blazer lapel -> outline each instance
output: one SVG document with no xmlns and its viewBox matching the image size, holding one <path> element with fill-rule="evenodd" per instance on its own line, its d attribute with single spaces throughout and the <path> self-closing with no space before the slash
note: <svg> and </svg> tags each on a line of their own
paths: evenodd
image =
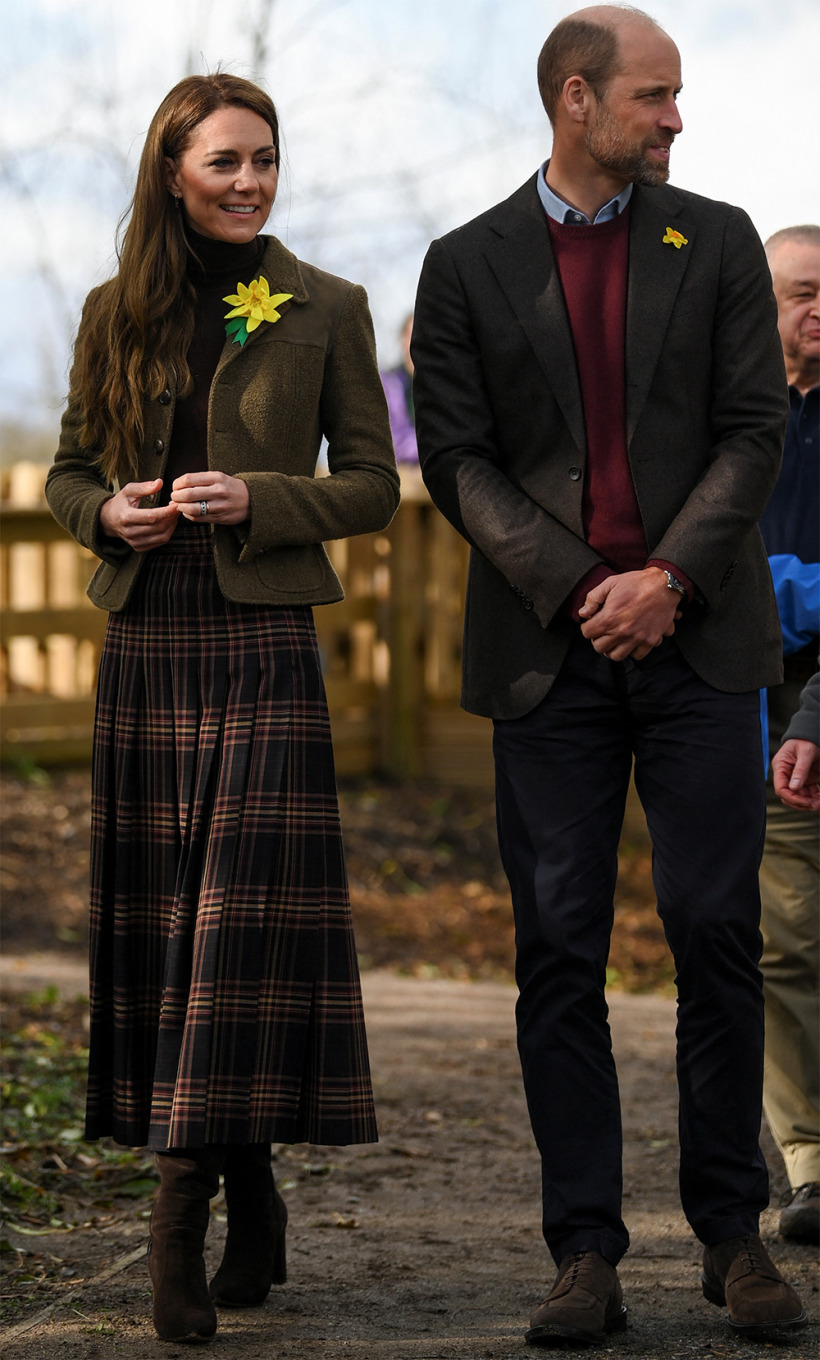
<svg viewBox="0 0 820 1360">
<path fill-rule="evenodd" d="M 558 272 L 553 255 L 549 231 L 533 179 L 506 202 L 490 224 L 491 238 L 485 253 L 491 268 L 526 335 L 580 451 L 585 449 L 583 409 L 574 348 Z"/>
<path fill-rule="evenodd" d="M 693 222 L 683 217 L 684 202 L 671 192 L 654 198 L 654 191 L 635 187 L 630 208 L 629 266 L 625 350 L 627 443 L 630 443 L 649 392 L 677 296 L 693 250 L 696 228 Z M 679 247 L 664 239 L 669 228 L 681 234 L 687 242 Z"/>
<path fill-rule="evenodd" d="M 306 303 L 309 295 L 305 286 L 297 258 L 274 237 L 270 237 L 258 272 L 267 279 L 271 293 L 292 293 L 292 299 L 277 308 L 282 319 L 292 305 Z M 215 372 L 215 378 L 228 363 L 253 344 L 269 328 L 268 323 L 263 323 L 249 334 L 244 347 L 227 335 Z"/>
</svg>

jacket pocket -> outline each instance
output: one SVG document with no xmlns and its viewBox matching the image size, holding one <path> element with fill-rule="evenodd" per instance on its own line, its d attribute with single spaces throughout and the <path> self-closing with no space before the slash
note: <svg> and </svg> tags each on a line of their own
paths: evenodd
<svg viewBox="0 0 820 1360">
<path fill-rule="evenodd" d="M 328 560 L 321 545 L 299 545 L 287 547 L 277 547 L 259 555 L 253 562 L 260 580 L 267 590 L 289 594 L 309 594 L 318 589 L 326 581 L 328 573 Z"/>
<path fill-rule="evenodd" d="M 122 568 L 103 562 L 96 570 L 88 586 L 88 594 L 92 599 L 104 596 L 117 579 Z"/>
</svg>

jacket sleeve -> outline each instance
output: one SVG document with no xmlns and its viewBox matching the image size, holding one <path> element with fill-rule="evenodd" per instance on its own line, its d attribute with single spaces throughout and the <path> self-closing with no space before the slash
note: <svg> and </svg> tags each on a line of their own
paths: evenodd
<svg viewBox="0 0 820 1360">
<path fill-rule="evenodd" d="M 801 702 L 799 708 L 792 718 L 783 738 L 783 743 L 792 739 L 808 740 L 820 745 L 820 670 L 812 675 L 801 693 Z"/>
<path fill-rule="evenodd" d="M 462 535 L 502 574 L 519 596 L 531 601 L 542 626 L 547 625 L 580 579 L 602 562 L 594 550 L 512 481 L 502 468 L 490 395 L 484 373 L 482 353 L 470 318 L 470 304 L 447 242 L 432 243 L 424 262 L 415 305 L 412 350 L 414 365 L 414 398 L 419 454 L 424 480 L 436 505 Z"/>
<path fill-rule="evenodd" d="M 100 526 L 100 507 L 113 495 L 113 488 L 108 485 L 96 460 L 98 451 L 81 446 L 80 436 L 84 420 L 83 404 L 76 387 L 74 366 L 72 367 L 68 401 L 62 418 L 60 438 L 55 460 L 47 475 L 45 491 L 47 501 L 54 517 L 80 544 L 111 565 L 118 565 L 133 552 L 124 542 L 119 543 L 103 533 Z M 85 322 L 81 317 L 78 340 Z"/>
<path fill-rule="evenodd" d="M 278 472 L 238 473 L 249 487 L 252 512 L 239 561 L 245 561 L 274 547 L 312 544 L 377 531 L 388 525 L 399 503 L 400 485 L 392 444 L 385 397 L 378 370 L 372 322 L 364 288 L 354 284 L 344 300 L 325 357 L 319 416 L 322 432 L 327 441 L 328 477 L 299 476 Z"/>
<path fill-rule="evenodd" d="M 710 333 L 705 333 L 711 360 L 711 390 L 709 406 L 710 451 L 706 467 L 658 543 L 651 545 L 651 557 L 675 562 L 696 586 L 700 597 L 711 609 L 719 605 L 727 573 L 750 534 L 757 534 L 756 524 L 777 480 L 789 410 L 782 348 L 777 329 L 777 311 L 764 250 L 750 221 L 742 209 L 730 209 L 724 230 L 714 313 Z"/>
</svg>

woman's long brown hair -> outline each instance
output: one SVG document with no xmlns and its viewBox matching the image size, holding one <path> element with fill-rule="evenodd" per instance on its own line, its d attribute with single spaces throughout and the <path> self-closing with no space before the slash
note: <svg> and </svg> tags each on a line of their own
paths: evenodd
<svg viewBox="0 0 820 1360">
<path fill-rule="evenodd" d="M 263 118 L 270 127 L 279 167 L 279 133 L 277 113 L 269 95 L 249 81 L 224 73 L 183 78 L 166 96 L 150 124 L 140 162 L 134 197 L 123 219 L 128 221 L 118 253 L 118 274 L 89 296 L 75 350 L 71 389 L 81 402 L 84 415 L 81 443 L 93 451 L 106 479 L 124 481 L 136 475 L 143 432 L 142 410 L 145 399 L 156 399 L 171 382 L 182 396 L 190 392 L 191 380 L 186 357 L 193 326 L 193 291 L 185 273 L 188 255 L 183 212 L 176 206 L 166 183 L 166 157 L 177 159 L 185 152 L 197 125 L 223 105 L 246 107 Z"/>
</svg>

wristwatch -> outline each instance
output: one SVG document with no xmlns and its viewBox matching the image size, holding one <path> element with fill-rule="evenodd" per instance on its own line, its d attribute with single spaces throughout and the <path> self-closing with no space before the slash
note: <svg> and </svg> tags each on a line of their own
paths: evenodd
<svg viewBox="0 0 820 1360">
<path fill-rule="evenodd" d="M 677 592 L 683 596 L 686 596 L 686 588 L 683 584 L 672 572 L 667 569 L 663 569 L 667 579 L 667 584 L 668 588 Z"/>
</svg>

